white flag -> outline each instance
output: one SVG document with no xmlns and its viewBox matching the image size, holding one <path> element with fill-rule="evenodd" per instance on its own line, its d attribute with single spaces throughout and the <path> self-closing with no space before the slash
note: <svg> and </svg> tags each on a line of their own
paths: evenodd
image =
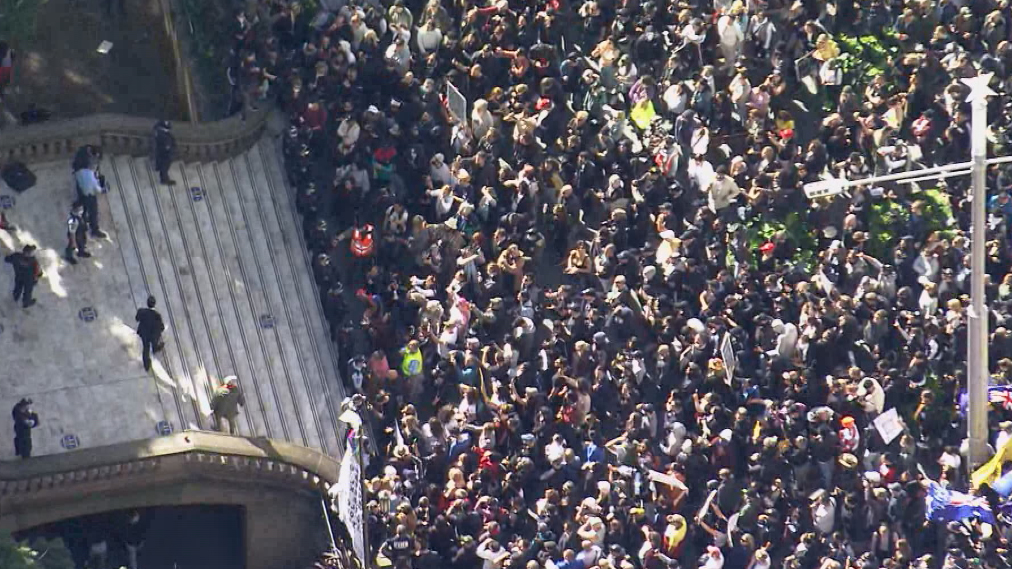
<svg viewBox="0 0 1012 569">
<path fill-rule="evenodd" d="M 341 464 L 338 480 L 336 486 L 336 503 L 340 520 L 344 523 L 352 538 L 355 551 L 364 566 L 368 566 L 365 553 L 365 532 L 363 512 L 362 493 L 362 471 L 357 455 L 357 443 L 354 433 L 350 433 Z"/>
</svg>

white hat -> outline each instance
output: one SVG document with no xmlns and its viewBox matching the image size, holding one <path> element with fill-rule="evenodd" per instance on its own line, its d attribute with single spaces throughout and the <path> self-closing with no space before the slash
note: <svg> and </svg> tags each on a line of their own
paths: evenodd
<svg viewBox="0 0 1012 569">
<path fill-rule="evenodd" d="M 670 230 L 667 230 L 660 232 L 659 237 L 660 235 L 661 239 L 668 240 L 675 239 L 676 237 L 674 231 Z"/>
</svg>

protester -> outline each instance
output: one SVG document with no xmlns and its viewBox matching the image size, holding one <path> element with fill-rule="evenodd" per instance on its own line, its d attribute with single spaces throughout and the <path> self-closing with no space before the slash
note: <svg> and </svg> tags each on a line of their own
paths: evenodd
<svg viewBox="0 0 1012 569">
<path fill-rule="evenodd" d="M 970 160 L 969 78 L 992 72 L 989 136 L 993 154 L 1009 152 L 1012 5 L 1004 1 L 834 1 L 584 2 L 328 2 L 313 15 L 272 0 L 257 14 L 238 14 L 232 76 L 243 86 L 264 86 L 291 118 L 283 152 L 334 337 L 346 359 L 347 388 L 362 397 L 378 456 L 369 459 L 366 506 L 370 549 L 397 567 L 662 568 L 748 569 L 1005 567 L 1009 559 L 999 491 L 981 483 L 971 496 L 964 446 L 969 277 L 970 199 L 967 179 L 863 186 L 830 198 L 808 199 L 803 185 L 831 176 L 852 179 Z M 993 382 L 999 388 L 1012 378 L 1010 243 L 1012 169 L 991 167 L 986 265 Z M 999 402 L 990 411 L 993 432 L 1012 412 Z M 996 486 L 1006 454 L 1000 453 L 989 471 Z"/>
</svg>

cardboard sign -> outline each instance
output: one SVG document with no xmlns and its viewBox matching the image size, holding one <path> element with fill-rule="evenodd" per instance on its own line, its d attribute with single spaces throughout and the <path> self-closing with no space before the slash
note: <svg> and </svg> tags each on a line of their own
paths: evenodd
<svg viewBox="0 0 1012 569">
<path fill-rule="evenodd" d="M 737 359 L 733 347 L 730 335 L 730 333 L 725 333 L 721 342 L 720 351 L 721 357 L 724 363 L 727 384 L 730 385 L 732 381 L 734 372 L 737 366 Z"/>
<path fill-rule="evenodd" d="M 647 478 L 652 481 L 670 486 L 684 492 L 688 490 L 688 489 L 682 482 L 672 475 L 652 470 L 647 470 Z"/>
<path fill-rule="evenodd" d="M 904 432 L 905 428 L 905 424 L 898 414 L 896 408 L 891 408 L 874 419 L 873 423 L 886 445 L 891 443 L 894 439 Z"/>
</svg>

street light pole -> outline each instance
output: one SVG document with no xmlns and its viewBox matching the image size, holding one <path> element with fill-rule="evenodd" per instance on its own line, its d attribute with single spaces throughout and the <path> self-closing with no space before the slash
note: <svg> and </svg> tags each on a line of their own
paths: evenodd
<svg viewBox="0 0 1012 569">
<path fill-rule="evenodd" d="M 987 97 L 994 94 L 988 86 L 992 74 L 986 73 L 962 81 L 972 89 L 968 99 L 972 105 L 971 124 L 971 190 L 972 194 L 971 215 L 971 304 L 968 323 L 969 331 L 967 359 L 968 371 L 968 462 L 971 470 L 984 462 L 987 456 L 988 423 L 987 419 L 988 407 L 987 389 L 989 381 L 988 348 L 988 313 L 985 296 L 985 249 L 987 214 L 986 207 L 987 195 L 986 178 L 987 156 Z"/>
</svg>

